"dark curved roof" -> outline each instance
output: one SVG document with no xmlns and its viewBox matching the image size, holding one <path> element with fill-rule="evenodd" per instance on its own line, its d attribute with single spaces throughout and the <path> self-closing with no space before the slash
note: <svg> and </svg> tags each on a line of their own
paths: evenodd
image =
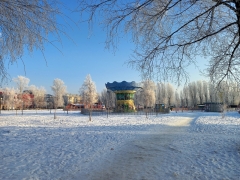
<svg viewBox="0 0 240 180">
<path fill-rule="evenodd" d="M 128 90 L 136 90 L 140 88 L 142 88 L 139 84 L 134 81 L 130 82 L 122 81 L 123 82 L 118 82 L 114 81 L 113 83 L 109 83 L 109 82 L 105 84 L 106 88 L 109 90 L 113 91 Z"/>
</svg>

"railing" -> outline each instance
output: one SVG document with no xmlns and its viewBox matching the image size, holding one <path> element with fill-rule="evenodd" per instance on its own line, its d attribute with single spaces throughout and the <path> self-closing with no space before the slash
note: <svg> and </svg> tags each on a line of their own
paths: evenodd
<svg viewBox="0 0 240 180">
<path fill-rule="evenodd" d="M 91 114 L 94 116 L 100 116 L 117 115 L 152 115 L 165 114 L 170 112 L 167 110 L 163 112 L 155 111 L 155 109 L 144 109 L 139 111 L 133 112 L 116 112 L 112 110 L 108 110 L 106 109 L 102 110 L 98 109 L 100 110 L 94 109 L 91 110 L 87 109 L 82 109 L 81 114 L 88 115 L 89 115 L 90 112 L 88 111 L 91 111 Z"/>
</svg>

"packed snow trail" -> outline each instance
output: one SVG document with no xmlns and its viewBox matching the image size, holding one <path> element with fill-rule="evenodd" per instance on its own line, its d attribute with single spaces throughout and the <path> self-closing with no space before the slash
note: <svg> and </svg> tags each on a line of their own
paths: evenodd
<svg viewBox="0 0 240 180">
<path fill-rule="evenodd" d="M 171 124 L 167 127 L 160 129 L 156 132 L 151 132 L 154 134 L 147 135 L 143 135 L 139 138 L 129 142 L 121 149 L 120 154 L 116 149 L 114 156 L 107 161 L 97 172 L 93 172 L 89 179 L 112 179 L 116 180 L 125 179 L 160 179 L 159 175 L 163 173 L 167 173 L 167 171 L 163 169 L 163 166 L 170 163 L 171 156 L 170 156 L 173 152 L 177 154 L 181 155 L 181 151 L 177 149 L 172 145 L 172 141 L 178 137 L 184 137 L 186 133 L 186 125 L 188 127 L 193 118 L 181 118 L 177 123 Z M 169 176 L 174 178 L 177 176 L 177 172 L 173 172 L 172 174 L 169 174 Z M 167 177 L 164 174 L 163 177 Z M 167 152 L 171 151 L 171 153 Z"/>
<path fill-rule="evenodd" d="M 198 120 L 199 116 L 195 117 L 181 118 L 176 122 L 176 121 L 164 127 L 158 127 L 153 131 L 149 131 L 149 134 L 143 134 L 135 139 L 128 142 L 120 148 L 112 150 L 113 154 L 109 154 L 109 158 L 102 163 L 97 170 L 93 170 L 85 179 L 98 180 L 158 180 L 165 179 L 169 180 L 216 179 L 223 179 L 240 180 L 240 152 L 239 137 L 233 129 L 238 127 L 226 126 L 232 129 L 228 131 L 225 125 L 216 127 L 215 125 L 201 126 L 196 125 L 196 120 Z M 201 118 L 204 122 L 204 119 L 211 119 L 210 118 Z M 214 117 L 213 123 L 217 118 L 219 117 Z M 238 121 L 236 118 L 234 122 Z M 222 131 L 216 129 L 222 129 Z"/>
</svg>

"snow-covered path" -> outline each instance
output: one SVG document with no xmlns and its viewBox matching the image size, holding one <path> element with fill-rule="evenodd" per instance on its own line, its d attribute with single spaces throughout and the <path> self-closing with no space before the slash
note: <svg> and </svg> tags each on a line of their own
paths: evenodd
<svg viewBox="0 0 240 180">
<path fill-rule="evenodd" d="M 174 148 L 171 144 L 177 137 L 182 136 L 184 137 L 184 134 L 186 134 L 186 127 L 190 125 L 192 118 L 188 118 L 184 118 L 178 119 L 178 121 L 174 123 L 169 123 L 169 126 L 164 128 L 156 129 L 149 134 L 145 134 L 141 136 L 139 136 L 135 139 L 128 142 L 122 147 L 120 151 L 115 151 L 114 155 L 104 163 L 105 165 L 92 174 L 89 179 L 103 179 L 107 180 L 113 179 L 117 180 L 128 179 L 136 180 L 134 179 L 159 179 L 164 172 L 162 170 L 166 163 L 169 164 L 168 159 L 171 159 L 172 152 L 169 153 L 169 151 L 173 151 L 180 156 L 181 152 Z M 173 177 L 177 175 L 178 174 L 173 174 Z"/>
<path fill-rule="evenodd" d="M 137 179 L 156 180 L 162 179 L 175 180 L 210 179 L 223 179 L 240 180 L 240 160 L 239 151 L 240 145 L 238 137 L 234 134 L 230 135 L 222 134 L 218 132 L 211 132 L 199 133 L 198 131 L 194 132 L 192 128 L 197 128 L 193 126 L 195 122 L 190 123 L 193 119 L 191 118 L 182 118 L 171 125 L 164 128 L 154 130 L 155 133 L 142 135 L 124 145 L 119 151 L 115 151 L 100 167 L 97 171 L 93 172 L 89 179 L 102 180 L 112 179 L 117 180 L 124 179 L 133 180 Z M 194 120 L 195 121 L 199 118 L 197 116 Z"/>
</svg>

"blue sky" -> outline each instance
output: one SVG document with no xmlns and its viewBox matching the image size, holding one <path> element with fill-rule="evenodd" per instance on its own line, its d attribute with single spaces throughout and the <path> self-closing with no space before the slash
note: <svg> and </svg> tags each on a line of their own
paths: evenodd
<svg viewBox="0 0 240 180">
<path fill-rule="evenodd" d="M 52 93 L 51 88 L 54 79 L 57 78 L 62 79 L 67 87 L 67 91 L 70 93 L 78 94 L 80 88 L 87 74 L 90 74 L 97 87 L 97 91 L 100 92 L 105 88 L 105 83 L 116 81 L 124 81 L 122 80 L 141 82 L 141 77 L 139 72 L 127 66 L 126 62 L 127 62 L 134 48 L 134 44 L 126 37 L 121 39 L 118 48 L 115 52 L 105 49 L 106 32 L 104 32 L 96 23 L 94 26 L 90 38 L 89 35 L 88 23 L 77 24 L 77 26 L 68 19 L 66 19 L 71 27 L 65 27 L 65 31 L 70 38 L 64 35 L 61 35 L 61 43 L 57 42 L 54 42 L 55 47 L 47 43 L 45 45 L 44 55 L 39 51 L 35 51 L 31 53 L 26 51 L 22 58 L 12 65 L 8 65 L 8 71 L 11 79 L 20 75 L 25 76 L 30 79 L 29 85 L 43 86 L 47 91 L 48 93 Z M 191 73 L 191 81 L 203 79 L 199 74 L 198 70 L 190 66 L 189 71 Z M 72 13 L 65 11 L 66 15 L 70 17 L 71 20 L 78 22 L 80 18 L 79 13 Z M 199 59 L 199 67 L 202 68 L 206 61 L 203 59 Z M 6 86 L 14 88 L 14 83 L 10 81 Z M 74 1 L 71 1 L 70 7 L 75 7 Z M 63 20 L 57 19 L 63 24 L 65 23 Z M 50 40 L 54 40 L 54 37 L 50 36 Z"/>
</svg>

